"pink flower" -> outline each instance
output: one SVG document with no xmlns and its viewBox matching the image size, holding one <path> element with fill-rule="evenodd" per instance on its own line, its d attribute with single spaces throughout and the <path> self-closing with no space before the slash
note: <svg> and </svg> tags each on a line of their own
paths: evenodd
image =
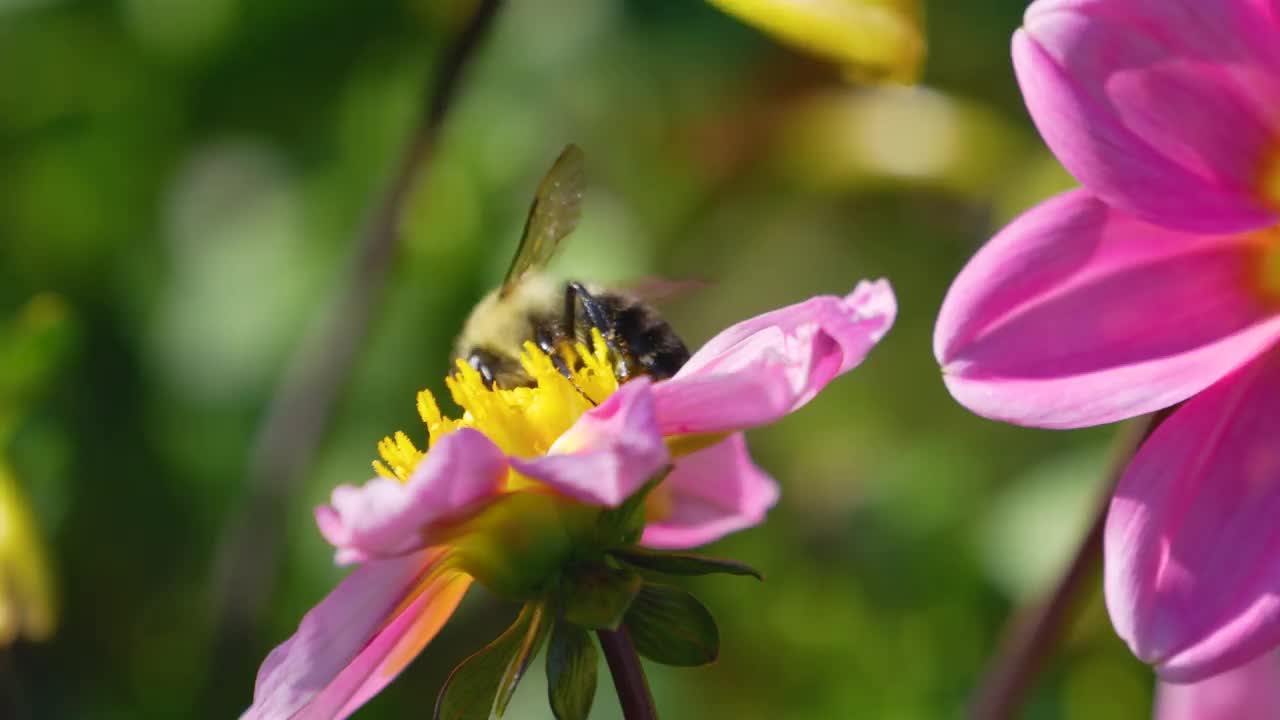
<svg viewBox="0 0 1280 720">
<path fill-rule="evenodd" d="M 1273 720 L 1280 716 L 1280 668 L 1274 655 L 1266 654 L 1249 663 L 1206 680 L 1190 684 L 1161 683 L 1157 690 L 1155 714 L 1156 720 Z"/>
<path fill-rule="evenodd" d="M 578 350 L 585 366 L 570 383 L 533 349 L 525 360 L 538 388 L 493 391 L 463 371 L 449 382 L 454 397 L 468 412 L 460 421 L 442 417 L 429 394 L 420 397 L 420 410 L 431 434 L 430 451 L 422 454 L 403 433 L 383 442 L 379 476 L 360 487 L 341 486 L 315 515 L 322 534 L 337 548 L 337 561 L 361 565 L 303 618 L 295 635 L 270 653 L 259 672 L 249 718 L 344 718 L 384 687 L 423 649 L 452 613 L 474 579 L 503 596 L 521 600 L 541 586 L 595 526 L 602 507 L 618 506 L 670 466 L 671 472 L 649 496 L 641 543 L 656 548 L 688 548 L 759 523 L 779 496 L 775 482 L 751 461 L 740 431 L 776 420 L 804 405 L 833 378 L 855 367 L 891 326 L 897 309 L 887 282 L 862 283 L 847 297 L 822 296 L 733 326 L 708 342 L 675 377 L 657 383 L 641 378 L 620 386 L 588 348 Z"/>
<path fill-rule="evenodd" d="M 1280 644 L 1280 321 L 1280 6 L 1272 0 L 1043 0 L 1033 3 L 1013 41 L 1014 65 L 1033 119 L 1060 160 L 1085 186 L 1034 207 L 991 240 L 958 276 L 941 308 L 934 347 L 950 392 L 969 409 L 991 418 L 1037 427 L 1074 428 L 1113 422 L 1181 404 L 1135 456 L 1114 496 L 1106 531 L 1106 599 L 1116 629 L 1136 654 L 1168 681 L 1195 682 L 1244 663 Z"/>
</svg>

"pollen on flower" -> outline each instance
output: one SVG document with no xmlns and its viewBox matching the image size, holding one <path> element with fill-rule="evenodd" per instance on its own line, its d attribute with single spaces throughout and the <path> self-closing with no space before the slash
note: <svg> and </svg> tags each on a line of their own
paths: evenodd
<svg viewBox="0 0 1280 720">
<path fill-rule="evenodd" d="M 520 457 L 532 457 L 546 453 L 551 446 L 585 411 L 604 401 L 619 385 L 609 348 L 599 331 L 592 329 L 592 347 L 579 342 L 561 349 L 561 358 L 571 377 L 563 375 L 550 356 L 530 341 L 525 344 L 519 360 L 533 385 L 508 389 L 486 386 L 480 373 L 462 360 L 458 360 L 455 371 L 444 379 L 450 396 L 462 412 L 461 417 L 451 418 L 442 413 L 434 395 L 426 389 L 417 394 L 417 410 L 427 430 L 428 448 L 445 435 L 463 427 L 473 428 L 483 433 L 507 454 Z M 406 481 L 424 455 L 404 432 L 397 432 L 378 443 L 379 459 L 372 465 L 379 475 Z"/>
<path fill-rule="evenodd" d="M 373 467 L 378 474 L 386 477 L 395 478 L 406 481 L 424 454 L 414 444 L 404 432 L 397 431 L 394 435 L 383 439 L 378 445 L 378 450 L 382 460 L 374 460 Z"/>
</svg>

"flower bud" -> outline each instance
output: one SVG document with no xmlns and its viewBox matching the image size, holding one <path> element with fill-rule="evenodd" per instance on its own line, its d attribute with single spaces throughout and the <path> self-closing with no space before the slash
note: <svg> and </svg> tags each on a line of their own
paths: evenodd
<svg viewBox="0 0 1280 720">
<path fill-rule="evenodd" d="M 45 551 L 29 509 L 27 500 L 7 467 L 0 463 L 0 572 L 6 580 L 0 587 L 0 645 L 9 644 L 19 636 L 34 640 L 46 640 L 53 632 L 56 620 L 52 580 Z"/>
</svg>

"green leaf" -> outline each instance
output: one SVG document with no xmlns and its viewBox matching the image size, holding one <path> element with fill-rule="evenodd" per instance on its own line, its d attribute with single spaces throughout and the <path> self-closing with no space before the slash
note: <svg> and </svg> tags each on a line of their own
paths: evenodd
<svg viewBox="0 0 1280 720">
<path fill-rule="evenodd" d="M 625 619 L 625 624 L 638 653 L 660 664 L 686 667 L 704 665 L 717 659 L 719 648 L 719 632 L 713 617 L 706 607 L 691 594 L 679 588 L 665 585 L 646 584 L 633 601 Z"/>
<path fill-rule="evenodd" d="M 588 633 L 581 628 L 566 622 L 559 622 L 553 632 L 546 656 L 549 699 L 552 710 L 557 720 L 587 720 L 597 687 L 597 650 Z"/>
<path fill-rule="evenodd" d="M 684 576 L 700 576 L 712 574 L 729 574 L 743 576 L 750 576 L 763 581 L 763 576 L 759 571 L 745 564 L 730 560 L 703 556 L 692 554 L 659 552 L 637 547 L 612 552 L 617 558 L 633 566 L 669 575 Z"/>
<path fill-rule="evenodd" d="M 563 613 L 566 620 L 580 627 L 588 629 L 616 629 L 621 623 L 631 604 L 643 585 L 643 578 L 635 572 L 626 568 L 616 568 L 602 563 L 580 569 L 566 577 L 562 592 Z"/>
<path fill-rule="evenodd" d="M 453 670 L 442 689 L 437 702 L 434 715 L 435 720 L 488 720 L 491 714 L 503 714 L 523 674 L 545 638 L 550 625 L 545 607 L 539 603 L 530 603 L 524 607 L 514 623 L 497 639 L 467 659 Z"/>
<path fill-rule="evenodd" d="M 56 383 L 58 374 L 78 344 L 79 328 L 68 304 L 61 296 L 43 292 L 32 298 L 8 321 L 0 320 L 0 444 L 4 444 L 35 401 Z"/>
</svg>

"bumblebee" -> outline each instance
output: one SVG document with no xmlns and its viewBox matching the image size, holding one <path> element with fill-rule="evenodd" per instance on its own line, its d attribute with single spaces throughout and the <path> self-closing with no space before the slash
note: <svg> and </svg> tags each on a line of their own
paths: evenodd
<svg viewBox="0 0 1280 720">
<path fill-rule="evenodd" d="M 584 180 L 584 153 L 572 143 L 563 150 L 536 189 L 516 253 L 500 287 L 488 294 L 472 311 L 456 343 L 455 354 L 476 370 L 488 385 L 506 389 L 534 384 L 518 361 L 524 342 L 532 341 L 552 358 L 561 372 L 568 376 L 572 353 L 564 352 L 576 342 L 590 343 L 592 328 L 599 331 L 610 351 L 617 377 L 624 382 L 641 374 L 658 380 L 672 376 L 690 357 L 685 344 L 653 307 L 639 297 L 620 291 L 589 286 L 577 281 L 555 282 L 542 272 L 564 239 L 574 231 L 580 219 Z"/>
</svg>

